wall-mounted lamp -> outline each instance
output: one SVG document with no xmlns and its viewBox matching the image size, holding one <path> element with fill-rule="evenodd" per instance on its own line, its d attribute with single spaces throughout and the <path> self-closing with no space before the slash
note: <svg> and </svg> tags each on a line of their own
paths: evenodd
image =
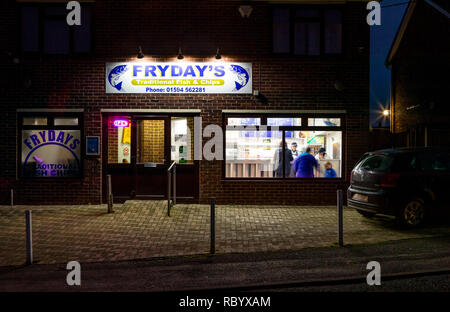
<svg viewBox="0 0 450 312">
<path fill-rule="evenodd" d="M 253 9 L 251 5 L 241 5 L 238 10 L 243 18 L 249 18 L 250 15 Z"/>
<path fill-rule="evenodd" d="M 139 59 L 140 59 L 144 58 L 144 54 L 143 54 L 141 46 L 139 46 L 137 57 Z"/>
<path fill-rule="evenodd" d="M 387 117 L 387 115 L 388 117 L 390 113 L 388 109 L 384 109 L 383 111 L 383 115 Z"/>
<path fill-rule="evenodd" d="M 184 55 L 183 57 L 181 47 L 179 47 L 177 59 L 178 59 L 180 60 L 184 58 Z"/>
<path fill-rule="evenodd" d="M 342 91 L 340 92 L 344 91 L 345 87 L 345 86 L 342 80 L 338 79 L 336 79 L 334 83 L 334 86 L 337 91 Z"/>
<path fill-rule="evenodd" d="M 215 54 L 215 59 L 221 59 L 221 56 L 219 48 L 217 48 L 216 55 Z"/>
</svg>

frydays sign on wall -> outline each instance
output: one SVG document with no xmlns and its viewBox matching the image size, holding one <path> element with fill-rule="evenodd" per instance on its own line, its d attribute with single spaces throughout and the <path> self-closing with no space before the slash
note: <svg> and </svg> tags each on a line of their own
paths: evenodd
<svg viewBox="0 0 450 312">
<path fill-rule="evenodd" d="M 106 63 L 106 75 L 105 79 L 106 87 L 106 93 L 204 93 L 209 94 L 218 93 L 241 94 L 252 94 L 252 63 L 217 62 L 209 63 L 182 62 L 160 63 Z"/>
</svg>

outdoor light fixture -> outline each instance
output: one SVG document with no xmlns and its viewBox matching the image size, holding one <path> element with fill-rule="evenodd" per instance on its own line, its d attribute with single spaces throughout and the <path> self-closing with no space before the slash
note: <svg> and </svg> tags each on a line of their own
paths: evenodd
<svg viewBox="0 0 450 312">
<path fill-rule="evenodd" d="M 337 79 L 336 81 L 335 79 L 334 86 L 337 91 L 343 91 L 345 88 L 345 86 L 343 82 L 341 81 L 343 80 Z"/>
<path fill-rule="evenodd" d="M 181 46 L 178 51 L 178 56 L 176 57 L 180 60 L 184 58 L 184 57 L 182 54 Z"/>
<path fill-rule="evenodd" d="M 241 5 L 238 10 L 239 10 L 240 14 L 241 14 L 242 18 L 249 18 L 250 15 L 253 9 L 252 6 L 248 5 Z"/>
<path fill-rule="evenodd" d="M 221 55 L 218 47 L 217 50 L 215 57 L 217 59 L 221 59 Z"/>
<path fill-rule="evenodd" d="M 144 58 L 144 54 L 143 54 L 141 46 L 139 46 L 139 48 L 137 58 L 140 59 Z"/>
<path fill-rule="evenodd" d="M 389 116 L 389 111 L 390 110 L 386 109 L 384 110 L 383 111 L 383 115 L 385 116 Z"/>
</svg>

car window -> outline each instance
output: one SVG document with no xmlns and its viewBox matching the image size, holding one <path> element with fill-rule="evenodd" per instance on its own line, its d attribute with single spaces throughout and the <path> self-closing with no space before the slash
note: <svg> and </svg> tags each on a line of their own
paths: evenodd
<svg viewBox="0 0 450 312">
<path fill-rule="evenodd" d="M 362 160 L 358 166 L 358 169 L 364 169 L 370 171 L 381 172 L 385 172 L 389 170 L 393 161 L 393 158 L 389 156 L 383 155 L 371 155 L 366 158 Z"/>
<path fill-rule="evenodd" d="M 437 153 L 433 158 L 431 167 L 433 171 L 449 171 L 450 169 L 450 155 L 447 153 Z"/>
<path fill-rule="evenodd" d="M 416 155 L 414 154 L 398 154 L 400 155 L 396 155 L 392 168 L 393 173 L 394 172 L 400 172 L 415 171 L 417 166 Z"/>
<path fill-rule="evenodd" d="M 436 152 L 432 153 L 425 153 L 421 155 L 420 160 L 420 167 L 422 171 L 450 171 L 450 157 L 449 153 L 445 152 Z"/>
</svg>

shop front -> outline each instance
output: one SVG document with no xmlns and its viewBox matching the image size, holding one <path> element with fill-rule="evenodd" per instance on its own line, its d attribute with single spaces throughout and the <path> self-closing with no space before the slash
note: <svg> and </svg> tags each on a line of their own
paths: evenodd
<svg viewBox="0 0 450 312">
<path fill-rule="evenodd" d="M 285 5 L 264 1 L 253 1 L 251 18 L 242 17 L 235 1 L 201 1 L 195 6 L 173 6 L 169 1 L 148 1 L 141 5 L 112 0 L 83 5 L 88 14 L 82 28 L 65 28 L 65 8 L 54 9 L 57 5 L 14 2 L 1 13 L 14 17 L 4 27 L 6 33 L 17 34 L 5 40 L 11 51 L 20 50 L 20 63 L 2 59 L 8 80 L 0 99 L 5 126 L 0 135 L 4 159 L 0 164 L 0 203 L 9 204 L 12 190 L 16 204 L 97 204 L 106 202 L 108 179 L 110 175 L 114 202 L 121 202 L 131 199 L 167 199 L 168 169 L 175 161 L 177 202 L 208 203 L 213 196 L 218 204 L 335 204 L 336 190 L 348 187 L 350 169 L 367 150 L 369 81 L 369 28 L 366 23 L 367 10 L 364 3 L 347 1 L 334 5 L 317 3 L 312 6 L 303 1 Z M 307 174 L 297 172 L 301 166 L 295 161 L 308 152 L 319 165 Z M 107 23 L 123 16 L 136 16 L 145 11 L 145 18 L 135 18 L 125 29 L 122 23 Z M 55 21 L 66 30 L 56 33 Z M 20 29 L 27 29 L 33 40 L 23 34 Z"/>
<path fill-rule="evenodd" d="M 132 112 L 128 114 L 120 114 L 111 111 L 103 113 L 103 148 L 104 152 L 102 157 L 104 186 L 103 193 L 106 199 L 106 176 L 110 174 L 114 198 L 119 201 L 130 199 L 163 199 L 167 197 L 168 169 L 172 163 L 176 162 L 176 179 L 177 199 L 183 201 L 190 201 L 198 199 L 198 162 L 194 161 L 193 150 L 194 113 L 187 113 L 177 114 Z"/>
</svg>

